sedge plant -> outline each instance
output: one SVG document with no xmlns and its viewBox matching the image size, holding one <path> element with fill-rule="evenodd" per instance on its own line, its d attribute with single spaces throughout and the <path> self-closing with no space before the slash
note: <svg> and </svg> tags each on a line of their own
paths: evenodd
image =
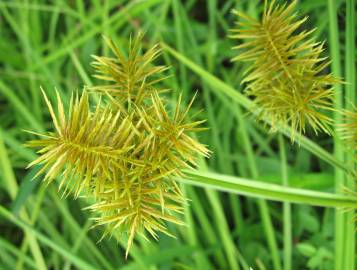
<svg viewBox="0 0 357 270">
<path fill-rule="evenodd" d="M 293 202 L 327 207 L 356 208 L 357 202 L 352 191 L 348 196 L 302 190 L 222 175 L 186 170 L 196 166 L 196 156 L 209 157 L 209 152 L 206 147 L 198 142 L 191 134 L 203 130 L 200 126 L 203 121 L 189 122 L 187 118 L 193 99 L 187 107 L 181 106 L 182 96 L 178 99 L 176 107 L 170 110 L 164 95 L 168 90 L 159 87 L 165 78 L 166 66 L 153 66 L 153 62 L 161 53 L 156 45 L 142 54 L 142 37 L 140 33 L 136 38 L 130 39 L 128 55 L 123 54 L 111 39 L 104 38 L 115 57 L 94 56 L 95 77 L 104 83 L 85 89 L 82 94 L 72 94 L 67 114 L 60 96 L 57 92 L 57 111 L 52 105 L 47 96 L 43 93 L 53 121 L 54 131 L 39 135 L 41 139 L 29 142 L 27 146 L 38 148 L 39 157 L 28 166 L 39 164 L 43 166 L 37 175 L 44 174 L 44 179 L 48 184 L 58 178 L 63 195 L 73 194 L 75 198 L 81 196 L 86 198 L 92 203 L 88 208 L 96 214 L 96 224 L 105 226 L 104 235 L 128 235 L 127 255 L 137 233 L 145 236 L 145 230 L 156 239 L 160 232 L 171 235 L 165 225 L 166 221 L 183 224 L 178 216 L 183 212 L 182 204 L 187 202 L 175 180 L 179 177 L 181 181 L 204 187 L 213 187 L 224 191 L 284 202 Z M 297 2 L 280 6 L 276 1 L 266 2 L 262 18 L 258 20 L 238 11 L 233 12 L 240 18 L 236 28 L 232 30 L 231 37 L 241 42 L 235 48 L 238 53 L 234 60 L 248 63 L 243 84 L 246 89 L 245 96 L 164 44 L 164 48 L 201 77 L 214 88 L 213 92 L 220 91 L 254 113 L 258 118 L 271 126 L 271 130 L 285 133 L 292 141 L 298 140 L 302 146 L 337 168 L 350 172 L 350 168 L 304 136 L 308 125 L 317 133 L 321 131 L 332 135 L 333 120 L 330 116 L 331 112 L 340 113 L 333 107 L 335 95 L 334 84 L 341 83 L 340 79 L 327 72 L 330 62 L 322 56 L 324 44 L 312 39 L 313 31 L 299 31 L 306 19 L 299 19 L 293 11 Z M 354 150 L 356 118 L 355 112 L 345 111 L 347 123 L 341 127 L 343 138 Z M 100 102 L 92 108 L 88 98 L 94 94 L 100 96 Z"/>
</svg>

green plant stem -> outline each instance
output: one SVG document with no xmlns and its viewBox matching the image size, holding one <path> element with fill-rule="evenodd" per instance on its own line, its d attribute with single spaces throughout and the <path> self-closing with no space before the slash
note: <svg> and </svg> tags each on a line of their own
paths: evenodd
<svg viewBox="0 0 357 270">
<path fill-rule="evenodd" d="M 230 269 L 234 269 L 239 270 L 240 268 L 237 261 L 238 261 L 236 255 L 236 248 L 233 242 L 229 233 L 229 228 L 225 217 L 223 211 L 223 209 L 220 203 L 219 199 L 218 194 L 209 189 L 206 189 L 206 193 L 209 200 L 211 204 L 213 211 L 214 218 L 217 222 L 217 226 L 223 226 L 219 228 L 219 234 L 223 243 L 224 247 L 226 251 L 228 262 L 230 266 Z"/>
<path fill-rule="evenodd" d="M 271 220 L 269 208 L 267 202 L 260 198 L 257 202 L 260 213 L 262 220 L 263 226 L 267 240 L 268 245 L 272 256 L 272 261 L 274 269 L 278 270 L 282 269 L 280 260 L 279 255 L 278 246 L 276 240 L 275 232 Z M 259 174 L 255 158 L 254 156 L 253 147 L 249 138 L 246 127 L 245 122 L 243 118 L 243 114 L 240 107 L 238 105 L 234 110 L 239 122 L 243 145 L 249 162 L 250 173 L 254 180 L 259 178 Z"/>
<path fill-rule="evenodd" d="M 283 202 L 283 227 L 284 257 L 284 270 L 292 270 L 292 235 L 291 212 L 291 204 L 287 202 Z M 282 186 L 289 186 L 288 179 L 288 171 L 286 153 L 284 139 L 280 133 L 278 137 L 279 144 L 281 164 Z"/>
<path fill-rule="evenodd" d="M 355 4 L 355 0 L 346 0 L 346 11 L 347 13 L 346 20 L 345 43 L 346 41 L 345 58 L 345 78 L 347 83 L 345 86 L 345 106 L 347 110 L 353 110 L 355 105 L 356 99 L 356 82 L 355 51 L 356 47 L 355 20 L 355 15 L 356 11 Z M 355 270 L 355 253 L 356 249 L 355 244 L 355 225 L 352 221 L 354 217 L 354 212 L 352 211 L 346 214 L 345 231 L 345 249 L 347 253 L 347 258 L 349 258 L 346 262 L 345 269 L 350 270 Z M 353 169 L 354 164 L 355 152 L 351 151 L 346 154 L 346 159 L 349 166 Z M 347 188 L 354 189 L 354 183 L 355 179 L 349 175 L 347 175 L 346 180 L 347 180 L 346 184 Z"/>
<path fill-rule="evenodd" d="M 175 36 L 177 47 L 180 52 L 184 52 L 184 37 L 182 31 L 182 20 L 180 12 L 180 1 L 178 0 L 171 0 L 174 17 L 175 35 Z M 184 66 L 181 62 L 179 66 L 180 84 L 183 90 L 183 95 L 186 96 L 187 94 L 188 89 L 187 84 L 187 71 L 185 66 Z"/>
<path fill-rule="evenodd" d="M 224 215 L 224 211 L 219 199 L 218 193 L 208 188 L 205 188 L 205 192 L 212 208 L 212 213 L 218 227 L 218 232 L 223 244 L 224 249 L 227 257 L 230 269 L 239 270 L 240 268 L 237 258 L 238 251 L 235 245 L 233 240 L 230 235 L 229 228 L 226 219 Z M 207 165 L 204 159 L 201 156 L 199 166 L 203 171 L 208 171 Z"/>
<path fill-rule="evenodd" d="M 329 33 L 330 49 L 332 64 L 332 71 L 335 76 L 341 77 L 342 73 L 341 68 L 338 27 L 337 22 L 337 13 L 336 1 L 332 0 L 328 0 L 329 28 Z M 341 211 L 336 210 L 335 217 L 335 269 L 344 269 L 344 262 L 347 260 L 344 248 L 345 228 L 344 230 L 345 216 Z M 334 119 L 337 124 L 342 122 L 342 117 L 339 111 L 343 109 L 343 99 L 342 88 L 339 84 L 335 86 L 334 108 L 336 111 L 334 114 Z M 335 189 L 337 193 L 341 193 L 344 183 L 344 172 L 339 168 L 335 168 Z M 344 159 L 344 155 L 341 143 L 337 138 L 339 133 L 338 130 L 335 130 L 336 134 L 334 138 L 334 155 L 336 159 L 343 161 Z"/>
<path fill-rule="evenodd" d="M 198 237 L 195 230 L 195 223 L 193 217 L 193 212 L 191 207 L 187 204 L 184 205 L 184 210 L 185 222 L 188 226 L 188 228 L 185 228 L 184 232 L 186 233 L 186 241 L 192 246 L 199 246 L 200 244 L 198 240 Z M 201 250 L 194 256 L 194 258 L 195 262 L 198 269 L 211 269 L 208 261 Z M 189 198 L 187 195 L 188 191 L 195 193 L 194 192 L 193 187 L 187 186 L 183 184 L 180 185 L 182 191 L 185 196 Z"/>
<path fill-rule="evenodd" d="M 218 238 L 213 228 L 214 226 L 206 213 L 204 208 L 195 189 L 191 186 L 189 190 L 187 185 L 185 185 L 187 190 L 189 191 L 188 194 L 188 198 L 189 198 L 194 202 L 191 206 L 202 228 L 202 230 L 204 234 L 207 239 L 207 243 L 212 246 L 217 244 L 219 242 L 217 238 Z M 219 249 L 219 252 L 217 252 L 213 253 L 214 257 L 221 266 L 227 267 L 227 263 L 223 253 Z"/>
<path fill-rule="evenodd" d="M 175 178 L 180 182 L 202 187 L 209 188 L 247 196 L 281 202 L 300 203 L 314 206 L 339 208 L 348 209 L 357 209 L 357 198 L 351 196 L 301 189 L 293 188 L 259 181 L 214 173 L 189 170 L 184 171 L 186 178 Z"/>
</svg>

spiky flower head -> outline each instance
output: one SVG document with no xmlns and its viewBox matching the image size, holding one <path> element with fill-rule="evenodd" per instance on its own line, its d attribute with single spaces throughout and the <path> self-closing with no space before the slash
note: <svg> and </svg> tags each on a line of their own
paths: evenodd
<svg viewBox="0 0 357 270">
<path fill-rule="evenodd" d="M 241 82 L 246 84 L 246 94 L 253 98 L 259 119 L 263 119 L 270 123 L 273 131 L 287 125 L 291 127 L 291 138 L 293 142 L 296 132 L 304 133 L 308 123 L 315 132 L 323 131 L 329 134 L 332 120 L 326 113 L 333 109 L 333 84 L 341 82 L 330 74 L 323 73 L 329 63 L 321 55 L 323 51 L 323 43 L 314 41 L 311 36 L 314 30 L 297 31 L 308 18 L 298 19 L 297 13 L 293 13 L 296 1 L 287 6 L 286 4 L 280 5 L 273 0 L 269 5 L 265 1 L 265 6 L 261 20 L 254 19 L 238 11 L 233 11 L 238 17 L 237 27 L 231 30 L 232 33 L 230 37 L 242 41 L 240 45 L 233 48 L 240 52 L 233 60 L 248 62 L 249 66 L 245 72 L 245 79 Z"/>
<path fill-rule="evenodd" d="M 151 62 L 158 56 L 157 45 L 142 54 L 139 49 L 142 38 L 140 34 L 134 41 L 130 41 L 128 58 L 125 58 L 111 40 L 107 39 L 108 44 L 117 58 L 96 57 L 95 68 L 104 75 L 96 77 L 115 83 L 90 88 L 96 92 L 104 95 L 106 105 L 97 104 L 93 111 L 90 106 L 87 91 L 83 92 L 82 96 L 71 99 L 68 115 L 66 117 L 61 99 L 57 93 L 58 114 L 56 114 L 48 98 L 44 94 L 56 131 L 45 134 L 37 134 L 43 138 L 26 143 L 31 147 L 38 147 L 40 156 L 28 166 L 39 164 L 44 165 L 38 174 L 45 173 L 45 181 L 52 182 L 55 178 L 60 177 L 60 188 L 64 187 L 65 194 L 73 193 L 75 197 L 82 195 L 94 203 L 89 208 L 97 214 L 96 225 L 106 225 L 104 235 L 119 235 L 126 234 L 128 238 L 127 255 L 137 233 L 144 235 L 145 230 L 156 239 L 159 231 L 171 236 L 165 225 L 166 221 L 183 224 L 178 216 L 182 211 L 182 204 L 186 201 L 173 177 L 183 176 L 182 169 L 194 167 L 197 155 L 208 156 L 210 151 L 192 137 L 192 133 L 204 130 L 200 126 L 203 121 L 189 122 L 187 119 L 193 100 L 185 107 L 181 104 L 182 96 L 178 100 L 175 109 L 170 110 L 165 99 L 159 94 L 164 91 L 155 84 L 163 78 L 160 74 L 166 67 L 154 67 Z M 157 76 L 156 80 L 151 78 Z"/>
<path fill-rule="evenodd" d="M 160 55 L 161 51 L 157 43 L 143 54 L 142 49 L 142 44 L 143 34 L 140 32 L 133 40 L 130 36 L 128 53 L 127 57 L 110 38 L 104 37 L 105 41 L 114 54 L 114 57 L 97 56 L 93 55 L 94 61 L 92 64 L 96 71 L 95 77 L 101 80 L 105 81 L 110 84 L 98 85 L 90 88 L 91 90 L 108 94 L 115 99 L 114 104 L 123 105 L 122 103 L 133 102 L 138 105 L 142 103 L 144 99 L 149 98 L 153 91 L 163 92 L 165 90 L 154 87 L 167 77 L 162 74 L 168 68 L 165 66 L 155 66 L 151 63 Z"/>
<path fill-rule="evenodd" d="M 97 195 L 102 191 L 107 180 L 112 178 L 112 173 L 111 168 L 116 166 L 127 159 L 126 154 L 134 147 L 132 142 L 133 132 L 129 125 L 120 125 L 119 121 L 126 123 L 127 119 L 120 118 L 120 112 L 113 114 L 108 106 L 102 108 L 99 103 L 95 110 L 91 113 L 89 106 L 88 94 L 85 90 L 80 97 L 76 96 L 71 98 L 68 116 L 65 115 L 62 101 L 57 91 L 58 117 L 44 91 L 43 94 L 51 115 L 55 130 L 46 134 L 34 133 L 43 138 L 36 140 L 32 140 L 24 145 L 41 149 L 37 152 L 41 155 L 27 166 L 30 167 L 36 164 L 43 165 L 35 177 L 45 172 L 44 181 L 52 182 L 57 177 L 61 175 L 60 189 L 64 188 L 63 195 L 72 192 L 76 198 L 84 190 L 88 193 L 91 189 L 95 190 L 94 194 Z"/>
</svg>

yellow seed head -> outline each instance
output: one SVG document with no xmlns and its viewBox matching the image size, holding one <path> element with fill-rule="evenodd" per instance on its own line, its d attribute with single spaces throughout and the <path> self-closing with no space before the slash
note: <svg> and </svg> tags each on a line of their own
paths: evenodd
<svg viewBox="0 0 357 270">
<path fill-rule="evenodd" d="M 140 51 L 142 38 L 141 33 L 134 40 L 130 40 L 128 57 L 123 55 L 113 41 L 106 39 L 115 56 L 114 58 L 94 56 L 94 63 L 97 73 L 96 77 L 111 83 L 93 87 L 89 89 L 101 95 L 107 105 L 97 104 L 93 111 L 90 107 L 87 90 L 80 96 L 72 97 L 67 116 L 65 114 L 61 98 L 57 92 L 57 114 L 43 91 L 44 96 L 54 123 L 55 131 L 39 135 L 41 139 L 28 142 L 26 146 L 39 148 L 39 157 L 29 165 L 41 164 L 42 168 L 38 174 L 45 173 L 44 181 L 52 182 L 57 176 L 60 180 L 60 187 L 66 195 L 72 193 L 77 198 L 80 194 L 95 202 L 88 208 L 96 213 L 96 225 L 106 225 L 104 235 L 117 235 L 126 234 L 128 238 L 127 256 L 136 234 L 146 231 L 156 239 L 159 231 L 171 236 L 165 225 L 165 221 L 183 224 L 178 215 L 182 213 L 182 204 L 186 200 L 174 180 L 175 176 L 183 176 L 182 169 L 195 166 L 196 155 L 209 156 L 209 150 L 192 137 L 192 133 L 204 130 L 200 126 L 204 121 L 189 122 L 187 119 L 193 100 L 184 108 L 181 95 L 174 110 L 168 110 L 167 105 L 161 94 L 164 90 L 159 88 L 158 83 L 163 79 L 162 72 L 167 68 L 162 66 L 153 66 L 152 61 L 160 54 L 156 45 L 144 53 Z"/>
<path fill-rule="evenodd" d="M 296 1 L 287 6 L 278 4 L 273 0 L 270 4 L 265 6 L 261 20 L 256 20 L 238 11 L 233 11 L 238 17 L 237 27 L 231 30 L 231 38 L 240 40 L 241 44 L 233 48 L 240 53 L 232 60 L 237 61 L 249 62 L 249 66 L 245 72 L 245 77 L 242 83 L 246 84 L 246 94 L 254 99 L 256 113 L 260 119 L 264 119 L 270 123 L 273 131 L 287 125 L 291 127 L 291 138 L 294 142 L 296 132 L 304 133 L 307 125 L 311 126 L 315 133 L 322 131 L 329 134 L 332 120 L 326 113 L 333 109 L 333 84 L 341 82 L 330 74 L 323 73 L 329 63 L 321 54 L 323 50 L 323 43 L 314 41 L 311 35 L 315 30 L 296 32 L 308 18 L 298 19 L 297 14 L 293 12 Z"/>
</svg>

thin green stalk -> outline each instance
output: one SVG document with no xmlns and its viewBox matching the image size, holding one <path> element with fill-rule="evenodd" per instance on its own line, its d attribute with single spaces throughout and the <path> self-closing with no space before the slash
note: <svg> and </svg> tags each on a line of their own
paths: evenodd
<svg viewBox="0 0 357 270">
<path fill-rule="evenodd" d="M 67 16 L 71 16 L 75 18 L 82 19 L 84 19 L 77 12 L 70 8 L 62 6 L 57 6 L 42 4 L 25 3 L 18 1 L 17 2 L 13 1 L 6 1 L 8 2 L 2 1 L 4 2 L 0 2 L 0 8 L 5 8 L 3 7 L 14 9 L 24 10 L 25 9 L 33 11 L 49 12 L 56 13 L 58 12 L 63 14 Z"/>
<path fill-rule="evenodd" d="M 185 188 L 188 190 L 188 198 L 190 198 L 194 203 L 191 204 L 193 211 L 197 217 L 198 222 L 201 224 L 202 230 L 208 244 L 213 246 L 218 244 L 218 240 L 213 228 L 214 225 L 212 224 L 201 203 L 197 193 L 193 188 L 188 189 L 188 187 Z M 219 250 L 213 254 L 218 263 L 222 268 L 227 267 L 227 263 L 225 258 L 221 250 Z"/>
<path fill-rule="evenodd" d="M 176 42 L 178 50 L 181 52 L 185 51 L 184 50 L 184 38 L 182 28 L 182 21 L 180 11 L 180 1 L 178 0 L 171 0 L 174 17 L 175 35 Z M 187 84 L 187 71 L 185 66 L 184 66 L 181 62 L 179 66 L 180 84 L 183 90 L 183 96 L 187 96 L 188 87 Z"/>
<path fill-rule="evenodd" d="M 78 72 L 79 75 L 84 82 L 86 87 L 87 86 L 89 87 L 93 86 L 92 80 L 91 79 L 87 72 L 85 70 L 77 55 L 72 51 L 70 51 L 68 52 L 74 65 L 74 66 Z M 96 93 L 92 93 L 90 96 L 92 99 L 93 100 L 97 103 L 99 102 L 99 95 Z M 106 47 L 105 45 L 104 47 Z"/>
<path fill-rule="evenodd" d="M 208 27 L 209 27 L 208 37 L 206 45 L 207 47 L 206 51 L 207 65 L 208 71 L 212 72 L 214 68 L 215 64 L 216 55 L 217 39 L 216 35 L 217 35 L 216 15 L 217 9 L 217 0 L 209 0 L 207 4 L 209 17 Z"/>
<path fill-rule="evenodd" d="M 189 226 L 184 231 L 187 235 L 186 234 L 187 242 L 192 246 L 198 246 L 200 245 L 198 239 L 195 229 L 195 223 L 193 217 L 193 213 L 191 207 L 187 204 L 184 205 L 184 209 L 185 223 Z M 197 269 L 210 269 L 208 260 L 206 258 L 201 250 L 198 253 L 193 256 L 196 264 Z M 180 186 L 184 195 L 187 197 L 187 192 L 189 191 L 194 192 L 192 187 L 191 187 L 181 184 Z"/>
<path fill-rule="evenodd" d="M 314 206 L 339 208 L 344 209 L 357 209 L 357 199 L 353 196 L 308 190 L 288 187 L 283 186 L 250 179 L 243 178 L 213 173 L 189 170 L 185 170 L 186 178 L 177 178 L 177 181 L 206 188 L 210 188 L 218 190 L 242 195 L 252 197 L 281 202 L 300 203 Z"/>
<path fill-rule="evenodd" d="M 345 78 L 347 83 L 345 86 L 345 107 L 349 110 L 353 110 L 355 105 L 356 99 L 356 80 L 355 53 L 356 47 L 355 20 L 356 9 L 355 4 L 355 0 L 346 0 L 346 13 L 347 11 L 346 23 L 345 40 L 346 44 L 345 55 Z M 355 236 L 355 224 L 351 221 L 354 217 L 354 212 L 352 211 L 346 215 L 345 230 L 345 249 L 347 253 L 347 258 L 349 258 L 346 262 L 345 266 L 346 270 L 355 270 L 355 253 L 356 249 Z M 355 152 L 350 152 L 346 154 L 346 159 L 349 165 L 352 169 L 354 165 Z M 346 187 L 353 189 L 354 187 L 354 183 L 355 179 L 351 176 L 347 176 Z"/>
<path fill-rule="evenodd" d="M 231 270 L 239 270 L 240 268 L 237 258 L 238 250 L 235 245 L 231 237 L 229 232 L 229 228 L 225 217 L 223 208 L 219 200 L 218 194 L 213 190 L 205 188 L 205 192 L 211 205 L 212 209 L 213 216 L 217 226 L 219 235 L 222 241 L 223 245 L 228 261 Z M 199 166 L 202 170 L 207 171 L 208 169 L 207 165 L 204 159 L 201 157 L 199 164 Z"/>
<path fill-rule="evenodd" d="M 111 28 L 109 27 L 108 20 L 110 16 L 109 12 L 110 10 L 109 0 L 105 0 L 103 4 L 102 5 L 102 21 L 103 29 L 102 34 L 106 35 L 104 36 L 109 36 L 110 34 L 110 30 Z M 102 55 L 107 55 L 108 53 L 108 48 L 107 46 L 103 46 L 102 49 Z"/>
<path fill-rule="evenodd" d="M 291 212 L 291 205 L 287 202 L 283 202 L 283 229 L 284 257 L 284 270 L 292 270 L 292 235 Z M 282 186 L 289 186 L 288 179 L 288 171 L 286 153 L 284 140 L 282 135 L 280 133 L 278 137 L 279 143 L 281 164 Z"/>
<path fill-rule="evenodd" d="M 332 64 L 332 71 L 335 76 L 341 77 L 341 67 L 338 29 L 337 20 L 337 12 L 336 1 L 332 0 L 328 0 L 329 28 L 329 33 L 330 49 Z M 344 248 L 345 228 L 344 230 L 345 214 L 337 210 L 336 209 L 335 224 L 335 269 L 344 269 L 344 261 L 346 261 L 346 254 Z M 343 107 L 342 87 L 336 84 L 335 89 L 336 91 L 334 99 L 334 108 L 336 111 L 334 114 L 334 119 L 336 123 L 342 123 L 342 118 L 339 112 Z M 341 193 L 344 183 L 344 172 L 339 168 L 335 168 L 335 189 L 337 193 Z M 334 136 L 334 157 L 343 162 L 344 155 L 341 143 L 337 138 L 338 136 Z M 339 135 L 338 130 L 335 129 L 336 135 Z"/>
<path fill-rule="evenodd" d="M 240 269 L 236 255 L 236 248 L 233 242 L 229 233 L 229 229 L 223 211 L 223 209 L 220 203 L 219 199 L 218 194 L 212 191 L 213 190 L 206 189 L 206 193 L 209 200 L 213 209 L 213 214 L 218 226 L 219 234 L 223 243 L 224 247 L 226 251 L 228 262 L 230 266 L 230 269 L 234 270 L 238 270 Z"/>
<path fill-rule="evenodd" d="M 90 77 L 85 70 L 82 64 L 78 58 L 78 57 L 74 52 L 73 50 L 69 51 L 68 50 L 68 55 L 69 54 L 74 65 L 85 85 L 89 87 L 93 86 L 93 85 L 92 81 Z M 105 45 L 104 47 L 106 47 Z"/>
<path fill-rule="evenodd" d="M 40 100 L 39 95 L 37 95 L 36 86 L 34 78 L 34 74 L 30 73 L 29 80 L 30 91 L 31 95 L 31 99 L 33 104 L 32 108 L 34 113 L 35 114 L 37 119 L 41 119 L 42 116 Z M 29 27 L 31 25 L 30 14 L 28 9 L 23 9 L 25 10 L 21 13 L 21 31 L 24 38 L 23 40 L 30 40 L 30 36 Z M 25 61 L 29 71 L 33 68 L 31 68 L 33 61 L 31 58 L 31 52 L 32 48 L 31 47 L 30 42 L 22 42 L 23 56 L 24 54 Z M 28 5 L 29 0 L 25 0 L 25 5 Z M 35 11 L 31 13 L 31 15 L 36 14 L 39 12 Z M 34 29 L 31 29 L 31 35 L 33 35 L 33 33 Z"/>
<path fill-rule="evenodd" d="M 276 240 L 275 232 L 273 227 L 269 209 L 267 202 L 260 198 L 257 202 L 263 224 L 263 226 L 267 240 L 268 245 L 271 253 L 272 261 L 275 270 L 282 270 L 281 265 L 278 247 Z M 239 106 L 234 108 L 234 111 L 237 116 L 239 123 L 242 136 L 242 140 L 244 145 L 245 152 L 247 156 L 248 161 L 251 175 L 252 175 L 253 179 L 258 179 L 259 174 L 255 158 L 254 156 L 253 147 L 249 138 L 243 117 L 243 114 Z"/>
</svg>

